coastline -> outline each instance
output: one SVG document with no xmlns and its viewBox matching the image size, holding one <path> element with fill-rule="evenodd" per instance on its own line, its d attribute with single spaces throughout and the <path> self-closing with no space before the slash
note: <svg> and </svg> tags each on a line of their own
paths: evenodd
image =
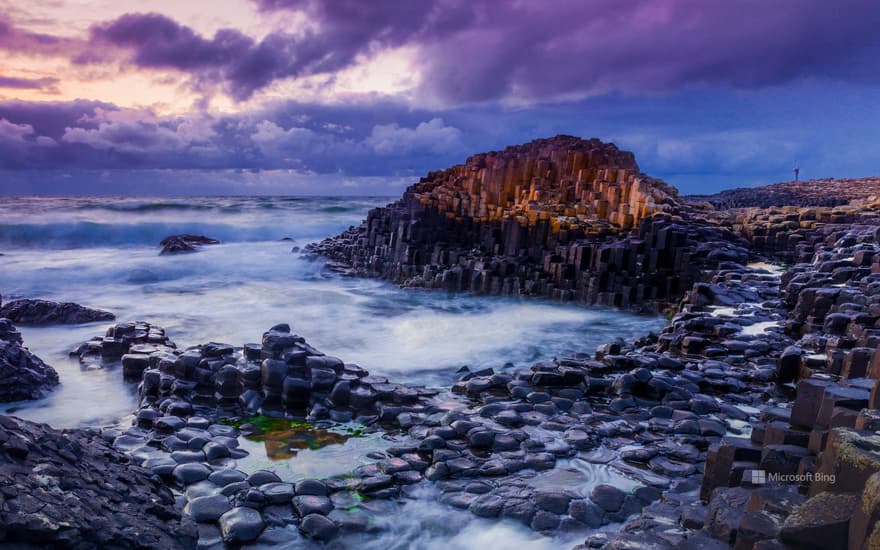
<svg viewBox="0 0 880 550">
<path fill-rule="evenodd" d="M 102 428 L 99 436 L 139 472 L 144 468 L 178 491 L 176 505 L 166 501 L 164 513 L 194 545 L 190 520 L 198 521 L 200 546 L 289 540 L 356 542 L 398 504 L 430 499 L 480 518 L 509 521 L 549 537 L 588 536 L 583 547 L 756 547 L 807 544 L 817 528 L 833 533 L 832 545 L 846 539 L 869 544 L 879 535 L 870 493 L 880 470 L 880 444 L 876 442 L 878 378 L 874 340 L 875 279 L 880 270 L 877 202 L 858 198 L 846 206 L 709 211 L 685 204 L 677 214 L 684 246 L 696 257 L 717 249 L 712 270 L 675 262 L 693 280 L 685 293 L 665 300 L 675 313 L 659 335 L 606 343 L 591 356 L 559 356 L 524 369 L 464 370 L 452 388 L 400 384 L 318 351 L 284 325 L 272 327 L 257 344 L 235 345 L 214 342 L 179 350 L 162 328 L 146 323 L 120 323 L 76 351 L 83 365 L 97 357 L 121 365 L 115 373 L 137 383 L 139 404 L 131 428 Z M 362 437 L 392 438 L 392 445 L 363 452 L 364 463 L 343 476 L 289 479 L 252 467 L 239 440 L 278 441 L 265 419 L 287 419 L 283 430 L 334 444 Z M 16 531 L 23 521 L 9 517 L 6 538 L 84 536 L 76 518 L 49 518 L 64 527 Z M 598 478 L 576 493 L 556 478 L 574 471 Z M 50 434 L 50 428 L 7 419 L 3 429 Z M 786 267 L 746 264 L 744 241 L 753 257 L 795 262 Z M 671 213 L 662 211 L 640 221 L 640 228 L 665 227 Z M 5 453 L 6 468 L 27 458 L 20 445 Z M 724 248 L 699 239 L 706 235 L 724 235 Z M 649 254 L 656 238 L 640 243 L 637 254 Z M 620 524 L 617 535 L 601 528 Z M 90 432 L 72 429 L 67 438 Z"/>
</svg>

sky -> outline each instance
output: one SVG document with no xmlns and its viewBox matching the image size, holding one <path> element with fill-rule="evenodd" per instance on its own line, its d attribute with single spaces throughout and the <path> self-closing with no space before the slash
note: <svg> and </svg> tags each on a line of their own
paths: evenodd
<svg viewBox="0 0 880 550">
<path fill-rule="evenodd" d="M 141 0 L 0 0 L 0 194 L 239 194 L 396 195 L 427 172 L 463 162 L 469 155 L 558 134 L 596 137 L 634 152 L 641 170 L 690 194 L 790 180 L 797 164 L 802 178 L 880 176 L 880 2 L 871 0 Z"/>
</svg>

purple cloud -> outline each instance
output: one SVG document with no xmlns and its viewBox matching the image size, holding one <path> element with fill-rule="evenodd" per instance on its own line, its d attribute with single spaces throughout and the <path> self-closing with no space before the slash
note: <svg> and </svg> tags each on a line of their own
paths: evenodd
<svg viewBox="0 0 880 550">
<path fill-rule="evenodd" d="M 51 77 L 32 79 L 27 78 L 11 77 L 0 75 L 0 88 L 25 89 L 42 89 L 48 91 L 56 91 L 56 89 L 59 79 Z"/>
<path fill-rule="evenodd" d="M 638 93 L 676 90 L 697 84 L 739 88 L 760 88 L 808 78 L 876 81 L 880 75 L 880 36 L 874 31 L 880 23 L 880 3 L 866 1 L 782 0 L 770 3 L 759 0 L 740 2 L 706 2 L 702 0 L 563 0 L 550 4 L 540 0 L 509 2 L 486 0 L 432 0 L 368 3 L 351 0 L 332 2 L 289 0 L 253 0 L 265 11 L 285 9 L 305 12 L 333 42 L 335 51 L 360 52 L 407 43 L 419 46 L 423 81 L 418 95 L 445 104 L 502 100 L 545 101 L 611 92 Z"/>
<path fill-rule="evenodd" d="M 128 55 L 127 60 L 139 67 L 172 69 L 189 73 L 193 76 L 196 87 L 209 92 L 219 85 L 236 99 L 247 99 L 256 91 L 279 79 L 335 72 L 349 66 L 362 51 L 370 37 L 359 31 L 355 21 L 348 21 L 344 27 L 337 26 L 304 36 L 296 36 L 282 32 L 272 32 L 258 42 L 235 29 L 221 29 L 211 38 L 203 37 L 190 28 L 159 13 L 127 14 L 112 21 L 94 26 L 90 31 L 90 50 L 77 57 L 75 62 L 84 63 L 105 61 L 107 46 L 121 50 Z"/>
<path fill-rule="evenodd" d="M 28 31 L 17 27 L 9 18 L 0 13 L 0 50 L 26 53 L 30 55 L 55 56 L 69 56 L 74 51 L 79 49 L 82 45 L 82 41 L 77 39 L 56 36 Z"/>
</svg>

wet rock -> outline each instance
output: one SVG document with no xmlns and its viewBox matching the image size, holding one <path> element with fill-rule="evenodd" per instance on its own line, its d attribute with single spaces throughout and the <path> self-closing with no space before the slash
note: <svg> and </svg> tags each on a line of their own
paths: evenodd
<svg viewBox="0 0 880 550">
<path fill-rule="evenodd" d="M 472 513 L 481 517 L 491 518 L 498 517 L 501 513 L 505 503 L 503 498 L 494 494 L 484 494 L 478 498 L 471 504 L 469 508 Z"/>
<path fill-rule="evenodd" d="M 86 307 L 75 303 L 66 302 L 62 303 L 44 300 L 30 299 L 22 299 L 4 303 L 0 309 L 0 318 L 7 318 L 20 325 L 40 326 L 60 324 L 80 324 L 114 320 L 115 316 L 109 312 Z"/>
<path fill-rule="evenodd" d="M 208 478 L 211 471 L 209 467 L 201 463 L 195 462 L 180 464 L 174 468 L 172 475 L 175 481 L 179 484 L 185 486 Z"/>
<path fill-rule="evenodd" d="M 547 492 L 545 491 L 536 493 L 535 500 L 536 504 L 540 509 L 551 512 L 558 515 L 566 514 L 573 497 L 570 495 L 560 492 Z"/>
<path fill-rule="evenodd" d="M 216 521 L 231 508 L 228 498 L 222 495 L 214 495 L 210 496 L 201 496 L 188 501 L 183 511 L 188 514 L 195 522 L 212 522 Z"/>
<path fill-rule="evenodd" d="M 603 518 L 605 511 L 593 502 L 587 499 L 576 499 L 571 501 L 568 512 L 573 518 L 592 528 L 600 527 L 603 523 Z"/>
<path fill-rule="evenodd" d="M 67 547 L 72 546 L 130 548 L 193 548 L 196 543 L 196 525 L 176 510 L 173 496 L 158 477 L 133 464 L 126 454 L 113 448 L 97 432 L 90 430 L 55 430 L 45 425 L 33 423 L 8 416 L 0 416 L 0 484 L 3 488 L 3 505 L 0 509 L 0 546 L 12 548 L 38 546 Z"/>
<path fill-rule="evenodd" d="M 541 532 L 549 532 L 555 530 L 560 524 L 561 519 L 559 515 L 544 510 L 540 510 L 535 513 L 530 526 L 533 530 Z"/>
<path fill-rule="evenodd" d="M 59 384 L 59 378 L 57 372 L 39 358 L 29 352 L 27 348 L 23 347 L 20 334 L 8 319 L 0 319 L 0 403 L 36 399 L 43 397 Z"/>
<path fill-rule="evenodd" d="M 299 516 L 304 517 L 313 514 L 327 515 L 333 508 L 332 503 L 328 497 L 309 495 L 296 496 L 292 500 L 293 506 Z"/>
<path fill-rule="evenodd" d="M 304 517 L 300 524 L 300 530 L 307 536 L 314 539 L 324 541 L 332 539 L 338 532 L 339 528 L 334 522 L 323 515 L 317 514 L 311 514 Z"/>
<path fill-rule="evenodd" d="M 706 526 L 707 531 L 715 538 L 728 544 L 734 544 L 737 530 L 746 511 L 746 506 L 750 496 L 750 491 L 738 487 L 734 488 L 720 488 L 715 490 L 712 495 L 707 513 Z"/>
<path fill-rule="evenodd" d="M 197 251 L 202 245 L 211 245 L 221 243 L 218 240 L 203 236 L 195 235 L 182 234 L 180 235 L 175 235 L 164 238 L 159 244 L 162 248 L 160 254 L 171 254 L 193 252 Z"/>
<path fill-rule="evenodd" d="M 262 532 L 265 526 L 262 516 L 257 510 L 249 507 L 236 507 L 223 514 L 219 519 L 219 523 L 223 540 L 225 543 L 244 543 L 256 540 Z"/>
<path fill-rule="evenodd" d="M 254 472 L 247 477 L 248 483 L 253 486 L 259 486 L 270 483 L 282 482 L 276 473 L 265 470 L 260 470 Z"/>
<path fill-rule="evenodd" d="M 620 509 L 626 495 L 623 491 L 613 486 L 606 484 L 599 484 L 591 490 L 590 500 L 604 510 L 608 512 L 613 512 Z"/>
</svg>

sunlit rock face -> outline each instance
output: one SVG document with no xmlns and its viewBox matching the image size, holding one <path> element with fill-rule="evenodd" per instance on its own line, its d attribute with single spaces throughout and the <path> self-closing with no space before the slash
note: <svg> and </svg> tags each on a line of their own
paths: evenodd
<svg viewBox="0 0 880 550">
<path fill-rule="evenodd" d="M 568 136 L 558 136 L 471 157 L 464 164 L 429 174 L 391 205 L 371 211 L 362 225 L 309 248 L 330 258 L 351 274 L 387 278 L 405 286 L 510 296 L 530 295 L 624 308 L 655 309 L 669 305 L 697 280 L 700 269 L 714 269 L 723 261 L 744 262 L 747 256 L 734 234 L 681 209 L 675 189 L 640 172 L 632 154 L 595 139 L 585 140 Z"/>
<path fill-rule="evenodd" d="M 569 136 L 557 136 L 470 157 L 465 163 L 442 171 L 432 172 L 407 191 L 403 201 L 417 203 L 457 219 L 470 218 L 477 222 L 499 221 L 512 216 L 522 225 L 531 226 L 541 221 L 548 222 L 553 231 L 567 230 L 589 234 L 609 225 L 625 229 L 633 226 L 652 213 L 665 210 L 675 203 L 676 191 L 662 182 L 640 173 L 633 154 L 595 139 L 585 140 Z"/>
</svg>

